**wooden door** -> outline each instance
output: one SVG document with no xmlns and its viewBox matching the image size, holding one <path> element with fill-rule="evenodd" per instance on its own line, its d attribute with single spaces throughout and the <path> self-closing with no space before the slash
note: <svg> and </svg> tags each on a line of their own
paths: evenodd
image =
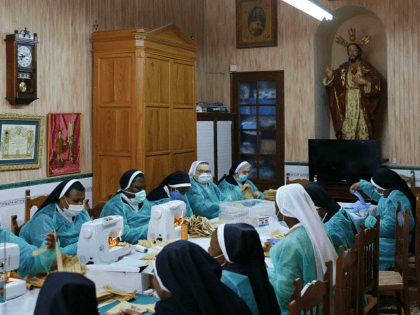
<svg viewBox="0 0 420 315">
<path fill-rule="evenodd" d="M 135 57 L 134 53 L 106 54 L 95 53 L 94 58 L 94 83 L 93 106 L 93 188 L 93 204 L 108 201 L 108 194 L 114 194 L 119 188 L 119 182 L 121 175 L 135 165 L 137 135 L 135 128 L 134 118 L 137 114 L 135 105 L 134 84 L 134 75 Z"/>
<path fill-rule="evenodd" d="M 251 165 L 250 180 L 262 191 L 270 188 L 275 189 L 284 184 L 284 71 L 271 71 L 269 72 L 255 72 L 233 73 L 231 77 L 231 98 L 232 112 L 237 113 L 234 122 L 234 156 L 235 160 L 240 158 L 248 161 Z"/>
</svg>

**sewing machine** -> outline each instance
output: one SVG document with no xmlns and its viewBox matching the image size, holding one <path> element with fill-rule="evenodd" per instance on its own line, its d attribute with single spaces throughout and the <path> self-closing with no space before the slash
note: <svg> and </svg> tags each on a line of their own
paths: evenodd
<svg viewBox="0 0 420 315">
<path fill-rule="evenodd" d="M 14 270 L 19 268 L 20 256 L 19 245 L 12 243 L 0 243 L 0 261 L 1 263 L 0 268 L 0 272 L 3 273 Z M 4 279 L 5 295 L 5 299 L 9 300 L 22 295 L 26 294 L 27 289 L 26 286 L 26 281 L 12 278 L 8 278 L 6 282 Z"/>
<path fill-rule="evenodd" d="M 101 218 L 84 223 L 81 228 L 78 245 L 77 253 L 80 263 L 85 264 L 91 263 L 98 264 L 109 264 L 118 261 L 120 257 L 124 256 L 130 253 L 131 249 L 128 245 L 120 246 L 117 243 L 117 238 L 123 235 L 124 226 L 123 223 L 123 216 L 115 215 Z"/>
<path fill-rule="evenodd" d="M 185 214 L 186 206 L 184 202 L 179 200 L 174 200 L 169 202 L 151 207 L 151 218 L 149 223 L 149 227 L 147 235 L 147 240 L 152 240 L 157 238 L 161 238 L 163 242 L 164 241 L 177 239 L 181 239 L 181 227 L 179 226 L 175 228 L 174 225 L 174 218 L 180 218 Z"/>
</svg>

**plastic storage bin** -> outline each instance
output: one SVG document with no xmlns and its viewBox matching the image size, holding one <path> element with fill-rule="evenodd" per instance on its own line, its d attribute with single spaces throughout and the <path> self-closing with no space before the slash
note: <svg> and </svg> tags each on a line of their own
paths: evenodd
<svg viewBox="0 0 420 315">
<path fill-rule="evenodd" d="M 220 204 L 221 215 L 220 213 L 222 223 L 247 223 L 252 225 L 256 227 L 260 225 L 260 218 L 268 216 L 271 217 L 275 212 L 275 202 L 271 201 L 255 199 L 250 199 L 248 200 L 244 200 L 225 203 Z"/>
</svg>

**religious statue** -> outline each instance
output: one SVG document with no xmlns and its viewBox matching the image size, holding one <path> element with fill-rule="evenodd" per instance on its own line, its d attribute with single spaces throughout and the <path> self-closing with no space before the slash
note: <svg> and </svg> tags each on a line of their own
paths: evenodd
<svg viewBox="0 0 420 315">
<path fill-rule="evenodd" d="M 337 43 L 347 48 L 348 62 L 343 63 L 338 69 L 334 70 L 325 65 L 324 69 L 326 77 L 323 82 L 326 87 L 331 115 L 335 132 L 337 139 L 360 140 L 367 140 L 372 139 L 373 132 L 372 121 L 372 116 L 378 105 L 381 87 L 381 84 L 378 72 L 371 64 L 361 59 L 362 53 L 362 46 L 367 44 L 371 41 L 371 37 L 366 36 L 358 43 L 355 42 L 356 36 L 356 32 L 352 27 L 349 31 L 350 45 L 340 36 L 336 40 Z"/>
</svg>

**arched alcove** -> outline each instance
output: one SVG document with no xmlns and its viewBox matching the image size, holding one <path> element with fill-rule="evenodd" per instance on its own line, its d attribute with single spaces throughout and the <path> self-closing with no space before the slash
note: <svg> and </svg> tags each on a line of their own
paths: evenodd
<svg viewBox="0 0 420 315">
<path fill-rule="evenodd" d="M 314 62 L 315 76 L 315 109 L 316 127 L 315 134 L 317 139 L 335 139 L 327 98 L 325 87 L 322 82 L 324 77 L 323 67 L 324 63 L 336 69 L 343 63 L 346 62 L 348 58 L 346 49 L 335 42 L 335 38 L 340 35 L 349 43 L 348 31 L 351 27 L 356 29 L 356 42 L 358 42 L 366 35 L 372 36 L 372 42 L 367 45 L 362 47 L 363 51 L 362 58 L 372 64 L 378 71 L 381 75 L 382 91 L 380 103 L 374 115 L 374 132 L 373 139 L 381 139 L 382 155 L 383 158 L 389 158 L 388 110 L 387 101 L 387 85 L 386 81 L 387 75 L 387 48 L 385 27 L 382 22 L 375 13 L 364 7 L 353 5 L 337 8 L 334 12 L 334 19 L 331 21 L 324 21 L 320 23 L 315 36 Z"/>
</svg>

